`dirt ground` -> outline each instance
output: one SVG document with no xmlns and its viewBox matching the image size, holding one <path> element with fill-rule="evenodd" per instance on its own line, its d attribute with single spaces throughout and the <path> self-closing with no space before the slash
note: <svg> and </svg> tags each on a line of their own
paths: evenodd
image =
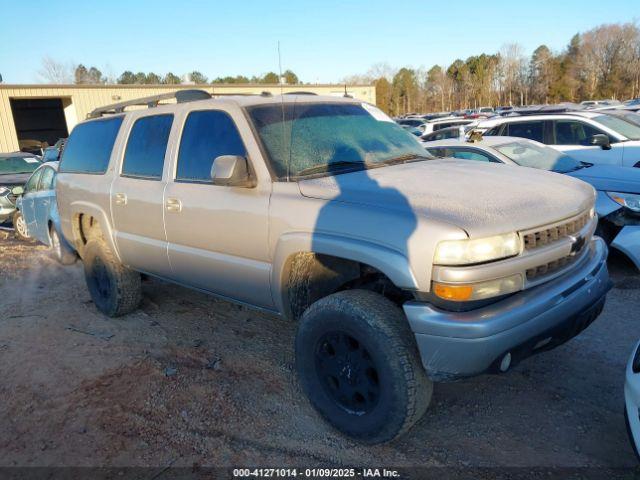
<svg viewBox="0 0 640 480">
<path fill-rule="evenodd" d="M 284 320 L 258 313 L 186 289 L 156 281 L 145 281 L 143 305 L 138 312 L 115 320 L 97 313 L 86 289 L 80 263 L 64 268 L 48 257 L 45 247 L 0 238 L 0 466 L 162 466 L 166 465 L 267 466 L 300 465 L 417 466 L 578 466 L 627 467 L 637 465 L 626 435 L 623 414 L 624 366 L 640 333 L 640 278 L 617 264 L 612 267 L 616 286 L 609 295 L 604 313 L 587 331 L 558 349 L 532 357 L 504 375 L 481 377 L 457 383 L 436 385 L 429 413 L 401 440 L 385 446 L 364 447 L 343 438 L 324 423 L 306 401 L 294 377 L 292 347 L 295 325 Z"/>
</svg>

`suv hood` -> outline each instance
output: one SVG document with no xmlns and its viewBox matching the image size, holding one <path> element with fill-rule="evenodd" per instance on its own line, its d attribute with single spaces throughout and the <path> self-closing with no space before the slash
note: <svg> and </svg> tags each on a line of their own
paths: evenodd
<svg viewBox="0 0 640 480">
<path fill-rule="evenodd" d="M 594 206 L 595 192 L 591 186 L 581 181 L 560 174 L 534 169 L 461 160 L 444 159 L 424 161 L 372 169 L 326 177 L 298 181 L 301 194 L 307 197 L 359 204 L 400 211 L 410 208 L 416 215 L 445 222 L 463 229 L 473 238 L 529 229 L 564 219 Z M 399 201 L 399 192 L 404 198 Z"/>
<path fill-rule="evenodd" d="M 603 165 L 592 165 L 566 174 L 592 184 L 597 190 L 606 191 L 613 191 L 631 193 L 640 193 L 640 168 Z"/>
</svg>

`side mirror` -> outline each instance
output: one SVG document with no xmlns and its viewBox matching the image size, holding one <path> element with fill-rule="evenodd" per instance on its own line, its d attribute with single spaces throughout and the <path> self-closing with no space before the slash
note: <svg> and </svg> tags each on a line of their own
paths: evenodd
<svg viewBox="0 0 640 480">
<path fill-rule="evenodd" d="M 17 186 L 12 188 L 11 193 L 16 196 L 18 196 L 23 195 L 24 191 L 24 188 L 21 186 Z"/>
<path fill-rule="evenodd" d="M 256 184 L 251 178 L 248 167 L 248 163 L 246 158 L 242 156 L 232 155 L 223 155 L 215 158 L 211 168 L 211 177 L 214 185 L 223 186 L 252 187 Z"/>
<path fill-rule="evenodd" d="M 600 146 L 603 150 L 610 150 L 611 148 L 610 141 L 608 136 L 604 134 L 596 134 L 591 137 L 590 137 L 589 141 L 590 145 L 596 146 Z"/>
</svg>

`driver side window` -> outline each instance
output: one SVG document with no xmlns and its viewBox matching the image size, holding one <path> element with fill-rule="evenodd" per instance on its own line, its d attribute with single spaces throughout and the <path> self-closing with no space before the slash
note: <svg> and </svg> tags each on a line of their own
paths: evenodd
<svg viewBox="0 0 640 480">
<path fill-rule="evenodd" d="M 554 126 L 554 144 L 559 145 L 590 145 L 589 140 L 593 135 L 605 133 L 598 129 L 580 121 L 572 120 L 557 120 L 553 122 Z"/>
<path fill-rule="evenodd" d="M 38 184 L 39 181 L 43 171 L 43 169 L 41 169 L 37 171 L 30 177 L 25 186 L 25 193 L 29 193 L 37 190 Z"/>
</svg>

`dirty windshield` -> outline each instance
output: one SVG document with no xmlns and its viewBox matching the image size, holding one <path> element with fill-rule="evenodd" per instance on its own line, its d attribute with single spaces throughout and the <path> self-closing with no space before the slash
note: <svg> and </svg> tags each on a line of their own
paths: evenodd
<svg viewBox="0 0 640 480">
<path fill-rule="evenodd" d="M 0 175 L 7 174 L 21 174 L 33 172 L 41 163 L 36 157 L 0 157 Z"/>
<path fill-rule="evenodd" d="M 249 113 L 265 149 L 273 171 L 279 179 L 294 178 L 341 173 L 391 164 L 432 158 L 422 147 L 416 139 L 375 107 L 364 104 L 342 103 L 285 103 L 255 106 L 249 109 Z"/>
<path fill-rule="evenodd" d="M 586 164 L 570 157 L 549 147 L 535 145 L 522 142 L 512 142 L 494 146 L 495 149 L 519 165 L 527 167 L 552 171 L 562 173 L 566 173 L 580 168 Z"/>
</svg>

